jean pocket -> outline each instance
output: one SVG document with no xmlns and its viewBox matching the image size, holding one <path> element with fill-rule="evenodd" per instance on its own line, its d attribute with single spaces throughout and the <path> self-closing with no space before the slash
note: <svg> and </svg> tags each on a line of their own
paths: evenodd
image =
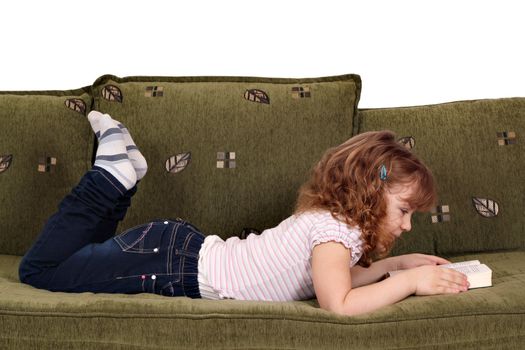
<svg viewBox="0 0 525 350">
<path fill-rule="evenodd" d="M 158 253 L 160 249 L 162 237 L 164 233 L 169 225 L 162 222 L 152 222 L 136 226 L 127 230 L 113 238 L 120 246 L 123 252 L 145 254 L 154 253 Z"/>
</svg>

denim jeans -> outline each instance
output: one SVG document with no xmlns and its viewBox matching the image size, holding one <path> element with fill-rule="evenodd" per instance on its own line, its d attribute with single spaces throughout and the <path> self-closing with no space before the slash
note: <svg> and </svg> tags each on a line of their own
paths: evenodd
<svg viewBox="0 0 525 350">
<path fill-rule="evenodd" d="M 33 245 L 23 258 L 19 268 L 19 275 L 22 282 L 36 287 L 52 291 L 110 293 L 152 293 L 169 296 L 185 296 L 193 298 L 200 298 L 198 279 L 198 265 L 199 251 L 205 238 L 196 227 L 181 219 L 158 219 L 131 228 L 114 237 L 118 222 L 123 219 L 131 202 L 131 198 L 137 190 L 137 185 L 128 191 L 105 169 L 94 166 L 59 204 L 58 211 L 50 217 Z"/>
</svg>

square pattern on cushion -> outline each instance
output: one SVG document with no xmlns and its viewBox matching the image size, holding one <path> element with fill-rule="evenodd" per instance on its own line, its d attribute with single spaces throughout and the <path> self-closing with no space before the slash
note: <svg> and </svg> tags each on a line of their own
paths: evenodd
<svg viewBox="0 0 525 350">
<path fill-rule="evenodd" d="M 418 213 L 414 214 L 412 231 L 403 235 L 393 252 L 397 254 L 409 251 L 419 251 L 436 254 L 449 254 L 525 248 L 525 218 L 524 214 L 525 192 L 524 176 L 525 158 L 525 98 L 507 98 L 503 99 L 463 101 L 434 105 L 397 108 L 371 109 L 360 109 L 357 129 L 359 133 L 371 130 L 390 129 L 396 133 L 400 142 L 411 148 L 433 171 L 438 187 L 439 205 L 430 213 Z"/>
<path fill-rule="evenodd" d="M 0 122 L 2 126 L 0 130 L 0 196 L 2 200 L 2 210 L 0 210 L 0 231 L 2 235 L 0 242 L 0 254 L 23 255 L 31 245 L 49 217 L 55 212 L 60 201 L 79 180 L 84 173 L 90 168 L 94 136 L 85 116 L 91 107 L 92 99 L 89 93 L 89 88 L 67 91 L 54 91 L 0 92 Z"/>
<path fill-rule="evenodd" d="M 248 232 L 259 232 L 278 223 L 292 213 L 299 186 L 306 180 L 310 169 L 328 147 L 337 145 L 351 137 L 353 119 L 360 93 L 360 78 L 356 75 L 303 79 L 232 77 L 130 77 L 120 78 L 108 75 L 98 79 L 93 85 L 94 109 L 109 114 L 126 125 L 138 147 L 148 161 L 148 172 L 139 184 L 126 218 L 118 227 L 119 231 L 155 218 L 182 218 L 191 222 L 206 234 L 216 234 L 226 238 Z"/>
</svg>

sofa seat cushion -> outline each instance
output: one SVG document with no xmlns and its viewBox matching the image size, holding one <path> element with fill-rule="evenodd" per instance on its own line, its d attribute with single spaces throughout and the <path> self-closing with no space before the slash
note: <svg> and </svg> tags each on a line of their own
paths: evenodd
<svg viewBox="0 0 525 350">
<path fill-rule="evenodd" d="M 18 256 L 0 255 L 0 347 L 51 349 L 61 348 L 76 349 L 136 348 L 146 349 L 249 348 L 253 349 L 284 348 L 316 349 L 323 348 L 339 349 L 358 348 L 378 349 L 449 348 L 473 349 L 492 348 L 516 348 L 525 342 L 525 251 L 516 251 L 457 256 L 449 260 L 458 261 L 478 259 L 493 269 L 493 287 L 474 289 L 458 295 L 412 296 L 398 303 L 368 314 L 353 317 L 341 316 L 320 309 L 316 300 L 289 302 L 258 302 L 227 300 L 218 301 L 196 300 L 181 297 L 171 298 L 149 294 L 126 295 L 122 294 L 62 293 L 39 290 L 19 282 L 17 276 Z"/>
</svg>

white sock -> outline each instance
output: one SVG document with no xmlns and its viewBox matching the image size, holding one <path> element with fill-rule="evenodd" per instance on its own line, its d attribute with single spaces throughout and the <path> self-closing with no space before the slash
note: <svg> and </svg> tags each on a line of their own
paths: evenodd
<svg viewBox="0 0 525 350">
<path fill-rule="evenodd" d="M 115 121 L 118 127 L 122 130 L 128 156 L 135 170 L 137 177 L 137 181 L 142 179 L 146 173 L 148 168 L 146 160 L 137 147 L 132 138 L 127 128 L 123 124 L 116 120 Z"/>
<path fill-rule="evenodd" d="M 109 172 L 128 190 L 134 186 L 137 180 L 137 176 L 127 153 L 122 131 L 109 115 L 103 115 L 100 112 L 87 114 L 92 127 L 95 123 L 100 128 L 97 132 L 93 127 L 95 133 L 99 132 L 99 142 L 94 165 L 98 166 L 105 169 Z"/>
<path fill-rule="evenodd" d="M 129 158 L 135 170 L 137 177 L 137 181 L 141 180 L 146 173 L 148 168 L 146 160 L 134 142 L 130 134 L 128 129 L 121 123 L 113 118 L 114 123 L 122 130 L 123 134 L 124 141 Z M 107 114 L 103 114 L 97 111 L 91 111 L 88 116 L 93 130 L 98 139 L 100 139 L 100 131 L 99 118 L 105 115 L 111 117 Z"/>
<path fill-rule="evenodd" d="M 100 130 L 99 119 L 105 115 L 97 111 L 93 110 L 94 111 L 90 111 L 88 115 L 88 119 L 95 134 L 98 141 L 100 138 Z"/>
</svg>

